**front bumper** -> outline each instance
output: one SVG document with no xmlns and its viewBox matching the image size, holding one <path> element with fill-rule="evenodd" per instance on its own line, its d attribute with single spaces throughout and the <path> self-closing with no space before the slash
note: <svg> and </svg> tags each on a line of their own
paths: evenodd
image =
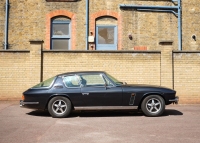
<svg viewBox="0 0 200 143">
<path fill-rule="evenodd" d="M 20 107 L 24 107 L 34 105 L 39 105 L 39 102 L 25 102 L 21 100 L 20 101 Z"/>
<path fill-rule="evenodd" d="M 173 99 L 168 100 L 173 103 L 178 104 L 179 100 L 179 97 L 177 96 Z"/>
</svg>

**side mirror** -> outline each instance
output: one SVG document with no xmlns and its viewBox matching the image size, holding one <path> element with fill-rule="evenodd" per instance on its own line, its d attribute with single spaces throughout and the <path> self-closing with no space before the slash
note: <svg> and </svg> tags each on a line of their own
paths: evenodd
<svg viewBox="0 0 200 143">
<path fill-rule="evenodd" d="M 125 82 L 122 83 L 125 85 L 127 85 L 127 83 Z"/>
</svg>

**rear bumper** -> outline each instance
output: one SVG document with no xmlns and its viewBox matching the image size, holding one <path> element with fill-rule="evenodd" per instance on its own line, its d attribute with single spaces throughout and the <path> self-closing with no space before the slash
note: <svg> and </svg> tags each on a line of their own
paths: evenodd
<svg viewBox="0 0 200 143">
<path fill-rule="evenodd" d="M 33 108 L 39 105 L 39 102 L 25 102 L 21 100 L 20 101 L 20 107 Z"/>
<path fill-rule="evenodd" d="M 179 100 L 179 97 L 177 96 L 173 99 L 168 100 L 173 103 L 178 104 Z"/>
</svg>

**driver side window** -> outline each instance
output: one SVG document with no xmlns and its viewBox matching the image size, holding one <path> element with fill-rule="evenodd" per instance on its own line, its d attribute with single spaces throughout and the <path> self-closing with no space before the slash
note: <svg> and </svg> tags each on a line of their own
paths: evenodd
<svg viewBox="0 0 200 143">
<path fill-rule="evenodd" d="M 104 78 L 106 81 L 106 85 L 109 86 L 113 86 L 113 85 L 105 76 Z"/>
<path fill-rule="evenodd" d="M 105 86 L 105 82 L 101 75 L 99 74 L 94 74 L 88 75 L 90 74 L 83 74 L 85 75 L 80 75 L 81 83 L 83 86 Z M 85 83 L 82 83 L 83 82 Z"/>
</svg>

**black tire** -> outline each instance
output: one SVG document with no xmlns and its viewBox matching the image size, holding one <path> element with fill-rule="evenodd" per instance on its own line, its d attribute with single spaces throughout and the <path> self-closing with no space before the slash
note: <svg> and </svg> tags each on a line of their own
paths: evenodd
<svg viewBox="0 0 200 143">
<path fill-rule="evenodd" d="M 161 96 L 157 95 L 152 95 L 148 96 L 142 101 L 141 108 L 143 112 L 146 116 L 153 117 L 159 116 L 162 115 L 165 109 L 165 102 L 163 98 Z"/>
<path fill-rule="evenodd" d="M 64 97 L 58 96 L 53 98 L 49 101 L 48 106 L 48 110 L 52 117 L 55 118 L 62 118 L 66 117 L 70 114 L 71 110 L 71 103 L 69 99 Z"/>
</svg>

